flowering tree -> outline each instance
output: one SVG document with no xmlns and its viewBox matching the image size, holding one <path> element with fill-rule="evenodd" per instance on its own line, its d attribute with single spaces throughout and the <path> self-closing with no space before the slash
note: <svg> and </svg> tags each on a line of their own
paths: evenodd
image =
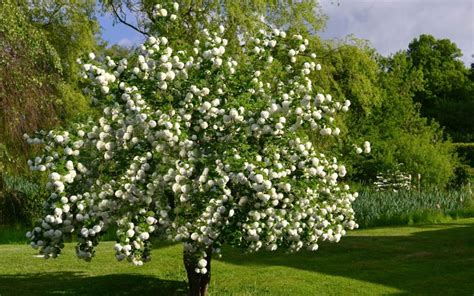
<svg viewBox="0 0 474 296">
<path fill-rule="evenodd" d="M 68 130 L 42 132 L 28 139 L 30 143 L 43 145 L 44 154 L 29 162 L 31 170 L 50 171 L 48 185 L 51 195 L 45 206 L 46 216 L 29 234 L 31 245 L 47 258 L 59 256 L 64 244 L 64 234 L 78 231 L 77 256 L 90 261 L 101 236 L 112 223 L 117 225 L 116 258 L 141 265 L 150 259 L 150 235 L 160 231 L 170 239 L 184 244 L 184 261 L 192 295 L 206 295 L 210 277 L 211 254 L 218 253 L 223 243 L 244 248 L 251 252 L 261 249 L 275 250 L 280 246 L 296 252 L 301 249 L 317 250 L 319 240 L 338 242 L 348 229 L 357 228 L 351 203 L 358 195 L 350 192 L 348 186 L 338 184 L 338 179 L 346 174 L 346 169 L 333 157 L 323 154 L 309 141 L 308 132 L 317 133 L 321 139 L 339 135 L 340 131 L 335 125 L 335 113 L 348 110 L 350 102 L 337 102 L 329 95 L 317 93 L 309 75 L 322 67 L 315 62 L 316 55 L 308 52 L 308 41 L 299 35 L 290 36 L 276 29 L 262 30 L 255 36 L 242 36 L 242 53 L 238 59 L 226 50 L 227 40 L 221 37 L 225 29 L 221 26 L 216 33 L 203 30 L 204 39 L 195 41 L 194 48 L 169 42 L 166 36 L 150 37 L 140 48 L 136 62 L 117 61 L 107 58 L 101 62 L 91 53 L 89 63 L 82 63 L 83 77 L 88 86 L 85 90 L 103 110 L 100 120 L 79 124 Z M 179 7 L 176 3 L 171 7 L 155 7 L 156 17 L 177 21 Z"/>
</svg>

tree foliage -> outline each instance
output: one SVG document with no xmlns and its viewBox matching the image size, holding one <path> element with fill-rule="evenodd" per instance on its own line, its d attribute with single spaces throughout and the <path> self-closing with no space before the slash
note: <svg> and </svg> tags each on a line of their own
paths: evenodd
<svg viewBox="0 0 474 296">
<path fill-rule="evenodd" d="M 201 34 L 203 28 L 215 29 L 222 24 L 226 26 L 225 38 L 229 39 L 229 48 L 240 47 L 238 35 L 247 32 L 255 32 L 262 27 L 266 27 L 270 24 L 290 30 L 295 30 L 301 33 L 315 33 L 323 28 L 326 18 L 321 11 L 317 0 L 290 1 L 270 0 L 272 1 L 263 0 L 235 1 L 229 0 L 181 0 L 177 1 L 185 13 L 182 16 L 183 22 L 177 24 L 173 21 L 164 20 L 153 13 L 157 1 L 153 0 L 101 0 L 104 10 L 113 14 L 117 22 L 125 23 L 145 35 L 154 34 L 169 34 L 170 40 L 178 39 L 182 42 L 193 43 L 196 36 Z M 167 0 L 158 2 L 166 6 L 173 2 Z"/>
<path fill-rule="evenodd" d="M 2 1 L 0 9 L 0 67 L 1 71 L 0 88 L 0 117 L 1 125 L 0 136 L 2 140 L 2 144 L 19 150 L 18 152 L 25 152 L 22 145 L 22 135 L 27 132 L 32 132 L 55 121 L 55 100 L 58 90 L 56 83 L 62 72 L 60 59 L 55 49 L 47 40 L 44 34 L 29 23 L 27 17 L 14 1 Z"/>
<path fill-rule="evenodd" d="M 29 150 L 23 138 L 23 133 L 30 133 L 40 129 L 67 122 L 78 116 L 89 115 L 89 103 L 78 89 L 77 79 L 78 75 L 77 58 L 94 47 L 96 40 L 97 25 L 93 17 L 94 1 L 22 1 L 6 0 L 0 2 L 0 169 L 0 203 L 8 205 L 0 218 L 1 222 L 12 222 L 10 218 L 23 217 L 23 222 L 28 223 L 24 217 L 31 217 L 29 202 L 37 199 L 20 189 L 26 186 L 12 186 L 16 184 L 26 184 L 31 187 L 37 184 L 25 170 Z M 7 180 L 21 180 L 15 183 Z M 8 215 L 3 215 L 6 211 L 10 211 Z"/>
<path fill-rule="evenodd" d="M 421 35 L 419 38 L 415 39 L 409 44 L 409 48 L 406 53 L 412 64 L 413 68 L 423 73 L 423 87 L 417 91 L 414 98 L 415 102 L 421 103 L 421 110 L 423 115 L 435 120 L 445 127 L 447 132 L 457 141 L 470 141 L 474 140 L 474 117 L 469 115 L 474 113 L 474 84 L 470 77 L 469 69 L 463 63 L 459 58 L 462 56 L 461 50 L 452 42 L 448 39 L 437 39 L 430 35 Z"/>
<path fill-rule="evenodd" d="M 356 39 L 351 39 L 326 46 L 321 41 L 317 52 L 326 65 L 326 71 L 316 73 L 318 84 L 323 88 L 329 89 L 335 96 L 350 99 L 353 112 L 344 115 L 342 119 L 342 130 L 351 130 L 348 141 L 356 141 L 366 137 L 372 143 L 373 151 L 370 156 L 364 160 L 351 158 L 344 160 L 349 166 L 349 177 L 354 181 L 369 184 L 376 180 L 376 176 L 400 170 L 415 177 L 420 174 L 424 184 L 446 185 L 452 174 L 456 161 L 448 144 L 444 142 L 442 132 L 438 124 L 431 123 L 420 114 L 419 105 L 414 102 L 415 94 L 424 88 L 423 72 L 413 66 L 411 61 L 403 51 L 387 58 L 382 57 L 364 43 Z M 340 151 L 344 156 L 347 151 Z"/>
<path fill-rule="evenodd" d="M 443 186 L 451 176 L 455 161 L 449 148 L 443 143 L 442 127 L 447 126 L 451 134 L 466 134 L 471 127 L 472 116 L 463 116 L 462 112 L 469 113 L 469 108 L 459 109 L 459 105 L 469 106 L 469 102 L 457 103 L 448 103 L 441 98 L 454 93 L 465 95 L 470 93 L 465 87 L 465 68 L 458 59 L 462 52 L 448 40 L 438 41 L 431 36 L 424 35 L 410 44 L 410 51 L 400 53 L 388 58 L 381 57 L 363 41 L 351 37 L 340 42 L 322 42 L 315 34 L 325 23 L 316 1 L 301 1 L 305 7 L 283 1 L 248 1 L 243 3 L 234 1 L 183 1 L 181 7 L 185 7 L 184 21 L 182 25 L 167 21 L 153 15 L 155 1 L 104 1 L 104 6 L 115 11 L 123 22 L 127 16 L 127 9 L 141 16 L 137 28 L 146 33 L 169 33 L 171 39 L 192 46 L 193 37 L 201 34 L 201 25 L 215 26 L 223 21 L 227 26 L 226 36 L 230 41 L 229 47 L 238 52 L 240 47 L 239 34 L 244 31 L 253 31 L 257 28 L 280 24 L 292 32 L 298 32 L 311 39 L 311 48 L 326 65 L 325 71 L 312 73 L 312 79 L 318 81 L 316 88 L 330 90 L 335 96 L 352 100 L 352 112 L 344 116 L 341 130 L 352 130 L 351 136 L 354 141 L 370 134 L 372 142 L 377 143 L 372 159 L 364 167 L 354 168 L 354 181 L 372 182 L 377 174 L 403 167 L 408 174 L 423 175 L 423 182 Z M 307 20 L 302 10 L 317 12 L 317 19 Z M 436 110 L 436 119 L 442 124 L 425 120 L 423 116 L 433 118 Z M 440 112 L 445 108 L 455 111 L 451 112 Z M 294 14 L 302 14 L 298 19 Z M 357 171 L 365 173 L 357 176 Z M 437 160 L 431 164 L 429 159 Z"/>
<path fill-rule="evenodd" d="M 44 33 L 49 42 L 56 50 L 60 58 L 63 69 L 63 78 L 69 81 L 76 81 L 78 76 L 78 67 L 76 62 L 77 58 L 97 48 L 97 35 L 99 32 L 98 24 L 95 18 L 95 9 L 96 1 L 90 0 L 26 0 L 24 9 L 26 12 L 30 23 L 35 26 Z"/>
</svg>

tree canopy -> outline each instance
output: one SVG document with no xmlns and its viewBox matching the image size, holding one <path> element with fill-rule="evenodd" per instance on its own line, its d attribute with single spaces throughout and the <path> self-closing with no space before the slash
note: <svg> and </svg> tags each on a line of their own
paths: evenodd
<svg viewBox="0 0 474 296">
<path fill-rule="evenodd" d="M 254 0 L 244 1 L 220 0 L 181 0 L 177 1 L 184 12 L 182 16 L 183 22 L 177 23 L 173 21 L 174 17 L 165 21 L 157 15 L 154 9 L 157 1 L 151 0 L 101 0 L 104 10 L 113 14 L 117 22 L 126 24 L 145 35 L 161 34 L 165 33 L 169 35 L 170 40 L 178 39 L 182 42 L 193 43 L 195 36 L 201 35 L 203 27 L 216 29 L 221 24 L 226 26 L 225 38 L 229 39 L 229 48 L 238 47 L 241 34 L 248 32 L 257 32 L 260 28 L 272 25 L 290 30 L 295 30 L 300 33 L 314 33 L 321 30 L 324 26 L 326 18 L 318 5 L 319 1 L 313 0 L 293 1 L 289 0 L 279 1 Z M 159 2 L 164 6 L 170 5 L 173 1 L 168 0 Z"/>
<path fill-rule="evenodd" d="M 423 87 L 417 91 L 414 98 L 415 102 L 421 103 L 421 110 L 423 115 L 435 120 L 445 127 L 448 134 L 458 141 L 470 141 L 474 140 L 474 118 L 470 115 L 474 113 L 474 83 L 469 76 L 469 70 L 459 58 L 462 56 L 462 52 L 454 43 L 447 39 L 437 39 L 430 35 L 423 35 L 415 39 L 409 44 L 409 48 L 406 53 L 412 64 L 413 68 L 423 73 Z"/>
</svg>

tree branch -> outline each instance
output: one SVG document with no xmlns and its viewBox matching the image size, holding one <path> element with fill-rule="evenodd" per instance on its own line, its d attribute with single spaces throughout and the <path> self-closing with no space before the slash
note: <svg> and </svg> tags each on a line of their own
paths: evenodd
<svg viewBox="0 0 474 296">
<path fill-rule="evenodd" d="M 110 4 L 112 8 L 114 14 L 117 19 L 123 24 L 146 36 L 149 37 L 150 35 L 150 34 L 129 23 L 123 18 L 121 17 L 113 3 L 112 1 Z"/>
</svg>

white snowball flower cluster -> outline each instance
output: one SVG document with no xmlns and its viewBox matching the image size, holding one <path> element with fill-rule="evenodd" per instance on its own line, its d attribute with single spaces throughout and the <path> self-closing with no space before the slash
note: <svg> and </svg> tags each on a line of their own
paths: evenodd
<svg viewBox="0 0 474 296">
<path fill-rule="evenodd" d="M 117 227 L 116 258 L 141 265 L 150 258 L 150 236 L 159 229 L 172 240 L 183 242 L 186 253 L 195 255 L 196 273 L 207 274 L 209 252 L 219 252 L 223 243 L 244 247 L 251 252 L 264 248 L 272 251 L 282 246 L 296 252 L 301 249 L 317 250 L 319 241 L 338 242 L 348 229 L 357 228 L 351 204 L 358 195 L 338 182 L 346 175 L 346 168 L 332 156 L 323 154 L 310 140 L 316 137 L 322 140 L 341 135 L 335 119 L 337 112 L 347 112 L 351 101 L 340 102 L 315 90 L 312 73 L 321 69 L 308 41 L 300 35 L 289 36 L 281 30 L 261 31 L 255 36 L 245 36 L 244 52 L 240 57 L 233 56 L 227 48 L 228 41 L 223 36 L 224 28 L 220 27 L 216 33 L 203 29 L 203 37 L 195 41 L 193 49 L 173 44 L 164 36 L 151 37 L 140 47 L 135 64 L 90 56 L 90 61 L 82 64 L 82 76 L 87 83 L 85 91 L 102 109 L 100 120 L 79 124 L 67 131 L 42 132 L 36 137 L 27 139 L 30 143 L 43 145 L 44 154 L 29 162 L 31 169 L 49 173 L 50 197 L 45 207 L 46 215 L 28 236 L 45 257 L 56 257 L 63 247 L 63 235 L 76 230 L 79 239 L 77 253 L 80 258 L 90 261 L 101 236 L 113 222 Z M 179 4 L 167 8 L 157 5 L 154 11 L 154 17 L 173 20 L 177 17 L 169 11 L 178 12 Z M 368 142 L 363 145 L 366 153 L 371 152 Z"/>
<path fill-rule="evenodd" d="M 356 152 L 357 154 L 361 154 L 363 151 L 365 154 L 369 154 L 371 151 L 371 146 L 370 142 L 366 141 L 365 141 L 363 145 L 363 149 L 357 146 L 355 146 Z"/>
<path fill-rule="evenodd" d="M 177 15 L 172 13 L 170 14 L 169 18 L 167 18 L 169 10 L 168 10 L 161 5 L 162 4 L 158 4 L 153 7 L 152 16 L 155 18 L 166 18 L 172 21 L 174 21 L 177 19 Z M 179 9 L 179 4 L 176 2 L 174 2 L 172 7 L 172 11 L 177 12 Z"/>
</svg>

